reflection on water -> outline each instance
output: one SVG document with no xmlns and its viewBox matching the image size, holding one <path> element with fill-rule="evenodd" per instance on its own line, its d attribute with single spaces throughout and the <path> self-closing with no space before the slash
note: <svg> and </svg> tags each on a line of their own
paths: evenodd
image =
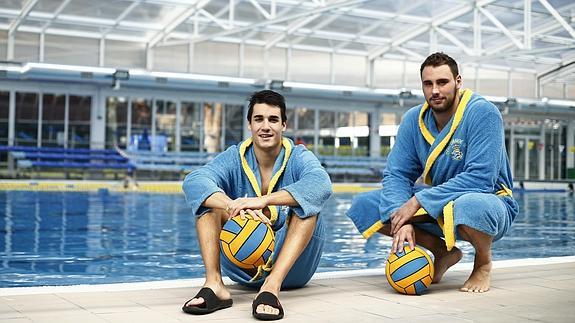
<svg viewBox="0 0 575 323">
<path fill-rule="evenodd" d="M 194 218 L 187 207 L 183 195 L 168 195 L 135 193 L 119 194 L 103 191 L 96 193 L 60 192 L 15 192 L 0 192 L 0 287 L 17 286 L 59 285 L 127 282 L 203 277 L 203 269 L 194 227 Z M 528 193 L 516 195 L 521 211 L 510 233 L 502 240 L 494 244 L 494 260 L 505 259 L 575 255 L 575 213 L 573 196 L 566 193 Z M 344 214 L 351 204 L 352 194 L 338 194 L 331 198 L 321 214 L 326 217 L 328 238 L 319 271 L 371 268 L 383 268 L 391 243 L 389 238 L 377 235 L 368 241 L 364 240 Z M 474 258 L 470 244 L 457 242 L 466 254 L 463 261 L 470 262 Z"/>
</svg>

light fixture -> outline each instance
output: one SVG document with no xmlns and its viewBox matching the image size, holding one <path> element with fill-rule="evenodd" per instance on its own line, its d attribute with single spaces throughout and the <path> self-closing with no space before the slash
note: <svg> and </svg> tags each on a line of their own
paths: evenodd
<svg viewBox="0 0 575 323">
<path fill-rule="evenodd" d="M 113 90 L 119 90 L 120 88 L 120 81 L 124 81 L 129 79 L 130 75 L 128 70 L 126 70 L 116 69 L 114 73 L 112 74 L 113 82 Z"/>
</svg>

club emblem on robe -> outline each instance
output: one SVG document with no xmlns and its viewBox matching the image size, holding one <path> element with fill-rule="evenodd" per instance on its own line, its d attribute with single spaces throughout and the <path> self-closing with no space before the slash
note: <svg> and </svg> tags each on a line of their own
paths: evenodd
<svg viewBox="0 0 575 323">
<path fill-rule="evenodd" d="M 463 140 L 464 139 L 455 138 L 450 141 L 448 148 L 446 150 L 446 154 L 449 155 L 452 160 L 459 161 L 463 160 L 464 155 L 465 151 L 465 144 Z"/>
</svg>

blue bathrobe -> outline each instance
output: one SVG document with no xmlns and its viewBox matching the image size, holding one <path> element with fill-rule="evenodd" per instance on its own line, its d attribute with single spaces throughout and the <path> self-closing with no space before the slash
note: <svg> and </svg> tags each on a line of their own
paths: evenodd
<svg viewBox="0 0 575 323">
<path fill-rule="evenodd" d="M 294 146 L 291 140 L 284 138 L 282 142 L 282 149 L 274 165 L 271 184 L 273 191 L 284 190 L 290 193 L 300 206 L 294 207 L 274 206 L 270 207 L 275 237 L 274 263 L 281 249 L 287 232 L 286 218 L 292 213 L 301 218 L 317 215 L 332 192 L 331 182 L 328 175 L 314 154 L 301 145 Z M 260 192 L 261 177 L 253 146 L 250 138 L 238 145 L 231 146 L 207 164 L 187 175 L 182 186 L 188 203 L 194 215 L 198 217 L 211 210 L 202 205 L 207 198 L 217 192 L 222 192 L 232 199 L 248 196 L 253 198 L 267 192 Z M 288 288 L 300 287 L 306 284 L 314 273 L 319 263 L 325 239 L 322 217 L 318 216 L 317 224 L 311 240 L 288 274 L 281 287 Z M 247 286 L 257 288 L 263 283 L 265 272 L 253 277 L 232 263 L 220 252 L 223 272 L 233 280 Z"/>
<path fill-rule="evenodd" d="M 518 212 L 518 206 L 511 193 L 513 182 L 504 143 L 504 130 L 501 114 L 493 104 L 468 89 L 461 92 L 461 100 L 456 112 L 442 131 L 438 130 L 431 110 L 426 103 L 415 107 L 406 112 L 398 130 L 397 140 L 388 158 L 383 181 L 383 189 L 358 195 L 347 213 L 364 237 L 368 238 L 388 223 L 391 215 L 396 211 L 410 198 L 415 195 L 422 207 L 416 215 L 427 214 L 436 220 L 435 224 L 417 224 L 421 228 L 440 236 L 445 237 L 447 249 L 451 249 L 454 245 L 457 234 L 456 229 L 457 225 L 465 225 L 489 235 L 498 240 L 506 233 Z M 423 185 L 415 185 L 419 178 Z"/>
</svg>

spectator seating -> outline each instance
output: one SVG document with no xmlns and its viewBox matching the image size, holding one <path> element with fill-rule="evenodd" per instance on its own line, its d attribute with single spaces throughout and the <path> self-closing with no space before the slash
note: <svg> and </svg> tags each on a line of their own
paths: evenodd
<svg viewBox="0 0 575 323">
<path fill-rule="evenodd" d="M 117 149 L 75 149 L 43 147 L 0 146 L 0 153 L 8 152 L 8 167 L 10 176 L 17 177 L 22 177 L 30 172 L 36 171 L 36 178 L 41 177 L 39 171 L 59 171 L 69 178 L 69 172 L 82 172 L 84 179 L 87 173 L 114 173 L 114 177 L 123 172 L 130 177 L 136 177 L 140 179 L 183 179 L 186 174 L 202 166 L 214 158 L 216 154 L 201 152 L 156 152 L 136 150 L 128 151 Z M 381 180 L 382 171 L 386 163 L 385 158 L 372 158 L 365 156 L 319 156 L 320 161 L 334 182 L 377 182 Z"/>
<path fill-rule="evenodd" d="M 320 161 L 334 182 L 369 182 L 380 181 L 382 178 L 382 172 L 386 164 L 386 159 L 382 158 L 373 158 L 365 156 L 319 156 Z"/>
<path fill-rule="evenodd" d="M 70 172 L 82 172 L 85 179 L 87 172 L 102 172 L 106 171 L 123 172 L 130 172 L 134 170 L 134 165 L 126 158 L 120 155 L 116 150 L 104 149 L 80 149 L 53 147 L 4 146 L 0 146 L 0 152 L 8 152 L 8 164 L 9 174 L 15 177 L 20 177 L 29 171 L 36 171 L 36 177 L 41 177 L 39 171 L 49 171 L 64 172 L 67 179 Z"/>
<path fill-rule="evenodd" d="M 188 173 L 200 167 L 210 161 L 217 154 L 213 154 L 202 152 L 162 152 L 140 151 L 129 151 L 125 152 L 121 151 L 122 156 L 128 158 L 135 168 L 139 176 L 146 175 L 145 177 L 155 178 L 168 176 L 173 178 L 175 174 L 178 179 L 182 179 Z"/>
</svg>

